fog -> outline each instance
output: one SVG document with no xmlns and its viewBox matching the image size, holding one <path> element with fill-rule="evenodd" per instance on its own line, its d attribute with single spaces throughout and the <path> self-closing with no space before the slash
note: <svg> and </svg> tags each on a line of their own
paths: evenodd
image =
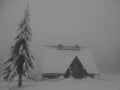
<svg viewBox="0 0 120 90">
<path fill-rule="evenodd" d="M 44 52 L 44 48 L 43 45 L 56 45 L 60 43 L 67 45 L 71 45 L 78 44 L 81 46 L 87 46 L 89 47 L 91 51 L 95 61 L 98 67 L 101 72 L 120 73 L 120 69 L 119 71 L 120 65 L 120 29 L 120 1 L 118 0 L 0 0 L 0 54 L 1 60 L 5 59 L 10 53 L 10 47 L 15 43 L 14 39 L 17 35 L 16 31 L 24 13 L 25 8 L 26 10 L 27 1 L 29 2 L 30 12 L 31 16 L 30 16 L 32 32 L 33 36 L 32 35 L 31 49 L 36 59 L 35 64 L 37 72 L 38 71 L 40 71 L 43 56 Z"/>
</svg>

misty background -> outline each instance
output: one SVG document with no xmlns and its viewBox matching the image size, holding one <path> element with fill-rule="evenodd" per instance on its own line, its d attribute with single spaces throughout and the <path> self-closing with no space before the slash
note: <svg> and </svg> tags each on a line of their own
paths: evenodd
<svg viewBox="0 0 120 90">
<path fill-rule="evenodd" d="M 30 12 L 31 16 L 30 17 L 30 22 L 32 30 L 32 35 L 31 49 L 36 59 L 35 64 L 35 71 L 40 72 L 40 71 L 42 64 L 42 60 L 44 53 L 44 45 L 56 45 L 60 43 L 67 45 L 73 45 L 78 44 L 81 46 L 88 46 L 90 49 L 96 63 L 100 71 L 101 72 L 116 73 L 120 73 L 120 0 L 4 0 L 0 0 L 0 58 L 1 62 L 9 56 L 10 52 L 10 47 L 15 43 L 14 38 L 18 35 L 17 31 L 18 25 L 22 19 L 25 10 L 27 6 L 27 1 L 29 2 Z M 1 65 L 1 69 L 3 68 L 2 63 Z"/>
</svg>

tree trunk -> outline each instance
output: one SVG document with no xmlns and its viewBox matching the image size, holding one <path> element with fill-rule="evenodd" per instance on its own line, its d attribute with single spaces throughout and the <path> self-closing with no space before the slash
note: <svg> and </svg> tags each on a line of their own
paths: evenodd
<svg viewBox="0 0 120 90">
<path fill-rule="evenodd" d="M 19 87 L 23 86 L 22 85 L 22 74 L 19 74 L 18 86 Z"/>
</svg>

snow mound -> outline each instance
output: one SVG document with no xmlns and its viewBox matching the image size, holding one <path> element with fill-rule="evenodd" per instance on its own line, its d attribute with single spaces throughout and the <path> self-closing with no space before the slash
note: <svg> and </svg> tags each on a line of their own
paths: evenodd
<svg viewBox="0 0 120 90">
<path fill-rule="evenodd" d="M 8 88 L 4 88 L 0 87 L 0 90 L 10 90 Z"/>
<path fill-rule="evenodd" d="M 118 82 L 113 81 L 112 83 L 112 81 L 108 81 L 93 79 L 87 78 L 89 79 L 85 79 L 77 80 L 72 78 L 68 78 L 70 79 L 66 79 L 57 81 L 45 81 L 37 83 L 31 86 L 19 88 L 13 89 L 14 90 L 120 90 L 120 81 Z M 11 88 L 10 90 L 12 90 Z"/>
<path fill-rule="evenodd" d="M 47 80 L 39 82 L 25 81 L 23 81 L 23 86 L 19 88 L 17 86 L 17 81 L 14 81 L 7 86 L 10 89 L 4 88 L 7 84 L 6 82 L 2 83 L 4 82 L 1 83 L 0 81 L 0 87 L 4 87 L 2 88 L 0 88 L 0 90 L 120 90 L 120 75 L 100 75 L 100 78 L 98 75 L 95 79 L 88 77 L 89 78 L 79 79 L 70 78 L 66 79 L 52 80 Z"/>
</svg>

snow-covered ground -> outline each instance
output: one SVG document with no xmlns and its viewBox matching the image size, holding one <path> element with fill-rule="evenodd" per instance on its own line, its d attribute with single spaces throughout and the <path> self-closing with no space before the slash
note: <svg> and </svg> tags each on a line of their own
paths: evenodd
<svg viewBox="0 0 120 90">
<path fill-rule="evenodd" d="M 25 81 L 23 82 L 23 86 L 21 88 L 17 88 L 17 81 L 15 81 L 11 83 L 7 86 L 7 83 L 5 82 L 0 82 L 0 90 L 120 90 L 120 75 L 103 75 L 98 77 L 97 77 L 94 79 L 89 78 L 85 79 L 78 80 L 71 78 L 66 79 L 54 80 L 50 80 L 41 82 L 37 82 Z"/>
</svg>

